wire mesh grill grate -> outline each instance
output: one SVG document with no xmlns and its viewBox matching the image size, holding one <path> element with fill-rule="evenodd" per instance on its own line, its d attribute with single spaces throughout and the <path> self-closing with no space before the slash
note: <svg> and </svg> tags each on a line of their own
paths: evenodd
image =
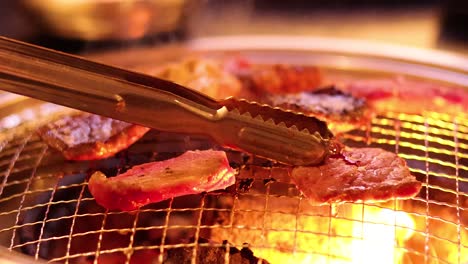
<svg viewBox="0 0 468 264">
<path fill-rule="evenodd" d="M 33 134 L 18 138 L 4 144 L 0 154 L 0 240 L 5 247 L 54 262 L 70 263 L 108 261 L 135 263 L 148 258 L 163 262 L 167 255 L 185 248 L 191 261 L 204 256 L 202 252 L 203 248 L 225 248 L 219 256 L 228 264 L 230 260 L 229 247 L 223 240 L 238 248 L 248 245 L 256 255 L 268 260 L 280 261 L 286 257 L 306 262 L 318 261 L 343 262 L 361 260 L 368 254 L 373 231 L 388 236 L 389 243 L 379 247 L 386 247 L 392 263 L 401 261 L 407 263 L 465 263 L 468 252 L 468 151 L 468 115 L 461 113 L 455 116 L 429 112 L 422 115 L 388 112 L 374 118 L 368 129 L 355 130 L 342 136 L 349 146 L 375 146 L 396 152 L 405 159 L 415 176 L 425 184 L 419 196 L 407 201 L 392 201 L 380 204 L 351 203 L 341 205 L 311 206 L 287 179 L 287 175 L 278 175 L 275 164 L 262 164 L 253 159 L 246 159 L 233 152 L 229 154 L 240 172 L 235 186 L 228 190 L 177 198 L 147 206 L 136 212 L 109 212 L 98 206 L 87 190 L 86 176 L 97 168 L 113 171 L 136 164 L 170 156 L 176 145 L 177 153 L 192 148 L 205 148 L 210 147 L 203 138 L 159 134 L 153 131 L 127 150 L 110 159 L 97 162 L 65 162 L 59 154 L 49 149 Z M 203 238 L 209 242 L 199 242 Z"/>
</svg>

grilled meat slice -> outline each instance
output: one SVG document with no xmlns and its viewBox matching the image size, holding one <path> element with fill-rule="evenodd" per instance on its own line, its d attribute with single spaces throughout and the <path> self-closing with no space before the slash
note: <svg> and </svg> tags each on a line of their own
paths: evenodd
<svg viewBox="0 0 468 264">
<path fill-rule="evenodd" d="M 371 105 L 377 110 L 383 112 L 393 111 L 398 112 L 404 112 L 408 114 L 422 114 L 422 111 L 428 111 L 443 112 L 447 114 L 456 114 L 468 111 L 468 93 L 463 87 L 451 86 L 445 86 L 435 83 L 409 79 L 400 76 L 396 78 L 379 79 L 335 80 L 344 84 L 340 87 L 356 96 L 366 98 Z"/>
<path fill-rule="evenodd" d="M 353 97 L 350 93 L 345 93 L 333 86 L 332 86 L 309 92 L 305 92 L 294 94 L 274 94 L 268 95 L 261 101 L 285 109 L 295 111 L 314 116 L 328 123 L 329 129 L 335 133 L 345 132 L 364 124 L 370 120 L 372 112 L 364 99 Z"/>
<path fill-rule="evenodd" d="M 172 81 L 195 90 L 217 99 L 223 99 L 230 96 L 237 96 L 240 92 L 242 88 L 242 83 L 232 74 L 226 71 L 221 63 L 206 59 L 191 59 L 180 63 L 166 66 L 162 69 L 156 71 L 155 76 Z"/>
<path fill-rule="evenodd" d="M 265 92 L 274 94 L 287 93 L 296 93 L 314 90 L 319 87 L 322 81 L 322 76 L 320 71 L 317 67 L 311 66 L 284 65 L 280 64 L 268 65 L 270 64 L 251 64 L 245 60 L 235 60 L 228 63 L 227 70 L 234 73 L 236 75 L 248 86 L 254 90 L 257 94 L 261 94 Z"/>
<path fill-rule="evenodd" d="M 38 132 L 41 138 L 50 146 L 62 152 L 65 158 L 69 160 L 93 160 L 107 158 L 128 147 L 144 135 L 149 129 L 149 128 L 124 122 L 101 116 L 82 112 L 69 116 L 65 116 L 55 121 L 38 128 Z"/>
<path fill-rule="evenodd" d="M 345 93 L 334 86 L 322 88 L 323 77 L 319 69 L 313 66 L 269 65 L 251 64 L 247 61 L 238 59 L 227 63 L 226 69 L 232 72 L 240 78 L 244 83 L 245 87 L 242 92 L 242 96 L 254 101 L 273 105 L 281 108 L 312 115 L 327 122 L 331 131 L 335 133 L 342 133 L 363 125 L 370 120 L 372 112 L 365 99 L 352 96 L 350 93 Z"/>
<path fill-rule="evenodd" d="M 385 201 L 394 198 L 409 198 L 415 196 L 421 188 L 421 184 L 415 177 L 411 175 L 405 161 L 393 153 L 377 148 L 363 148 L 355 149 L 350 148 L 342 150 L 341 157 L 330 157 L 323 165 L 315 167 L 297 167 L 292 170 L 291 176 L 300 191 L 314 203 L 318 204 L 336 202 L 377 201 Z"/>
<path fill-rule="evenodd" d="M 115 177 L 107 178 L 102 172 L 95 172 L 91 177 L 89 181 L 89 188 L 97 203 L 110 210 L 118 210 L 127 211 L 136 209 L 147 204 L 161 201 L 174 197 L 211 191 L 225 188 L 235 183 L 234 170 L 230 167 L 225 152 L 221 151 L 206 150 L 204 151 L 189 151 L 178 157 L 169 160 L 153 162 L 135 166 L 126 172 Z"/>
</svg>

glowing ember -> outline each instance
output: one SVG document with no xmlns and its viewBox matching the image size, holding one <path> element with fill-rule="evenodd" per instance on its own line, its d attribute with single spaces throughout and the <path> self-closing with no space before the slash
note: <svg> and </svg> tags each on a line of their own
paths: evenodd
<svg viewBox="0 0 468 264">
<path fill-rule="evenodd" d="M 263 214 L 253 211 L 241 211 L 236 213 L 232 230 L 222 228 L 213 232 L 213 236 L 226 239 L 237 244 L 249 243 L 252 249 L 258 256 L 267 260 L 271 263 L 325 263 L 330 260 L 334 263 L 403 263 L 404 252 L 404 243 L 412 236 L 415 224 L 413 219 L 406 213 L 375 206 L 355 204 L 339 205 L 339 213 L 333 217 L 330 217 L 330 207 L 323 206 L 321 207 L 307 208 L 307 215 L 303 212 L 298 215 L 283 213 L 266 213 L 263 220 Z M 248 223 L 253 229 L 246 229 L 241 223 Z M 244 201 L 239 201 L 240 207 L 248 206 Z M 284 204 L 278 206 L 283 208 Z M 297 232 L 293 231 L 297 228 Z"/>
<path fill-rule="evenodd" d="M 332 259 L 334 263 L 400 263 L 404 252 L 397 252 L 396 241 L 400 246 L 411 236 L 414 222 L 406 213 L 375 207 L 349 204 L 340 209 L 345 213 L 330 220 L 323 217 L 301 217 L 298 229 L 303 231 L 296 234 L 296 250 L 294 250 L 294 234 L 289 237 L 283 237 L 282 234 L 269 232 L 266 237 L 270 246 L 275 240 L 279 248 L 269 250 L 255 249 L 258 255 L 275 263 L 286 263 L 292 259 L 288 252 L 282 252 L 285 245 L 291 245 L 292 251 L 300 251 L 293 254 L 295 263 L 318 263 Z M 331 231 L 331 237 L 328 237 L 327 229 Z"/>
<path fill-rule="evenodd" d="M 352 207 L 353 215 L 358 215 L 362 213 L 365 223 L 354 223 L 352 227 L 353 235 L 357 237 L 361 236 L 363 238 L 352 241 L 351 249 L 352 263 L 401 263 L 404 252 L 400 249 L 404 246 L 404 242 L 408 240 L 414 232 L 414 221 L 407 213 L 386 209 L 365 206 L 364 211 L 356 205 Z"/>
</svg>

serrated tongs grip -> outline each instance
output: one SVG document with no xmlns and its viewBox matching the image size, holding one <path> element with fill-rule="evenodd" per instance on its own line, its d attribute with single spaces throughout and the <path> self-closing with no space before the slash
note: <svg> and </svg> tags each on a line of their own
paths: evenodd
<svg viewBox="0 0 468 264">
<path fill-rule="evenodd" d="M 333 136 L 327 127 L 326 123 L 315 118 L 301 114 L 269 106 L 247 101 L 242 99 L 229 98 L 220 102 L 229 110 L 223 119 L 219 121 L 220 124 L 218 129 L 222 129 L 218 136 L 223 138 L 226 145 L 231 145 L 236 148 L 288 164 L 301 165 L 317 164 L 321 163 L 330 152 L 330 140 Z"/>
<path fill-rule="evenodd" d="M 218 102 L 200 93 L 168 81 L 94 62 L 75 56 L 0 37 L 0 89 L 20 94 L 117 119 L 150 127 L 159 130 L 186 133 L 206 134 L 216 140 L 219 144 L 241 150 L 292 165 L 315 164 L 320 163 L 328 153 L 328 140 L 331 135 L 324 123 L 312 118 L 302 116 L 296 121 L 296 115 L 275 109 L 238 101 L 234 99 Z M 281 120 L 291 120 L 294 123 L 308 124 L 304 131 L 291 124 L 281 124 Z M 280 120 L 267 120 L 265 116 L 278 117 Z M 249 116 L 246 112 L 256 114 Z"/>
</svg>

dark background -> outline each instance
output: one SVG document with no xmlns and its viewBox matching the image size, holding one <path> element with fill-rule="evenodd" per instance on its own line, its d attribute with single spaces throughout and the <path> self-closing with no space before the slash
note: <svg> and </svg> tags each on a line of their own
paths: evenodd
<svg viewBox="0 0 468 264">
<path fill-rule="evenodd" d="M 77 53 L 85 51 L 97 51 L 139 45 L 155 45 L 172 41 L 182 40 L 188 37 L 234 34 L 294 34 L 365 39 L 426 48 L 435 48 L 468 53 L 468 1 L 458 0 L 442 1 L 428 0 L 388 1 L 316 0 L 312 1 L 300 0 L 225 0 L 197 1 L 197 9 L 187 11 L 187 22 L 180 25 L 179 29 L 130 41 L 118 41 L 106 40 L 90 42 L 78 39 L 67 39 L 55 36 L 42 27 L 39 19 L 22 8 L 21 1 L 11 0 L 1 0 L 0 5 L 0 35 L 6 36 L 65 51 Z"/>
</svg>

